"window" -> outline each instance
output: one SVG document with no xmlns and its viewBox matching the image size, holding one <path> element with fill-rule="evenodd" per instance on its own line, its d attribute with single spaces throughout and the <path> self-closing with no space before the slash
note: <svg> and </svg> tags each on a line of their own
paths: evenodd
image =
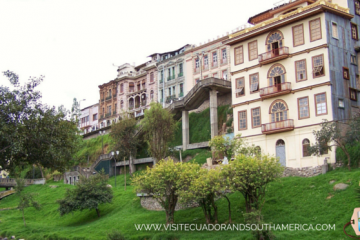
<svg viewBox="0 0 360 240">
<path fill-rule="evenodd" d="M 308 118 L 310 117 L 309 112 L 309 101 L 308 97 L 304 97 L 302 98 L 298 98 L 298 113 L 299 119 L 303 119 Z"/>
<path fill-rule="evenodd" d="M 200 65 L 199 60 L 199 58 L 198 58 L 196 59 L 195 60 L 195 68 L 198 69 L 199 67 L 199 63 Z"/>
<path fill-rule="evenodd" d="M 180 86 L 180 95 L 183 94 L 183 83 L 181 83 Z"/>
<path fill-rule="evenodd" d="M 360 79 L 358 74 L 356 74 L 356 88 L 359 89 L 360 89 Z"/>
<path fill-rule="evenodd" d="M 313 20 L 309 22 L 310 32 L 310 41 L 313 41 L 318 40 L 322 38 L 321 27 L 321 25 L 320 18 Z"/>
<path fill-rule="evenodd" d="M 322 115 L 326 115 L 327 113 L 327 108 L 326 93 L 322 93 L 320 94 L 316 94 L 315 97 L 316 114 L 316 116 Z"/>
<path fill-rule="evenodd" d="M 209 63 L 208 56 L 209 55 L 205 55 L 204 58 L 204 67 L 207 68 L 208 68 Z"/>
<path fill-rule="evenodd" d="M 342 99 L 338 99 L 338 107 L 340 108 L 344 108 L 345 107 L 344 104 L 344 100 Z"/>
<path fill-rule="evenodd" d="M 155 100 L 154 99 L 154 91 L 152 90 L 151 89 L 150 96 L 151 101 Z"/>
<path fill-rule="evenodd" d="M 271 122 L 278 122 L 282 121 L 287 120 L 287 116 L 288 110 L 287 105 L 282 101 L 281 100 L 274 102 L 270 107 L 271 118 Z"/>
<path fill-rule="evenodd" d="M 244 61 L 243 56 L 243 46 L 239 46 L 241 47 L 238 47 L 234 49 L 235 61 L 235 65 L 236 65 L 240 64 L 244 62 L 243 59 Z"/>
<path fill-rule="evenodd" d="M 227 80 L 227 70 L 223 70 L 225 71 L 222 71 L 222 79 Z"/>
<path fill-rule="evenodd" d="M 129 92 L 134 92 L 134 83 L 129 83 Z"/>
<path fill-rule="evenodd" d="M 227 62 L 227 55 L 226 48 L 225 48 L 221 50 L 222 56 L 221 64 L 226 64 Z"/>
<path fill-rule="evenodd" d="M 170 88 L 169 86 L 168 91 L 169 96 L 173 95 L 171 93 L 171 86 Z"/>
<path fill-rule="evenodd" d="M 254 42 L 250 42 L 248 45 L 249 55 L 249 61 L 253 60 L 258 59 L 257 41 L 252 41 Z"/>
<path fill-rule="evenodd" d="M 120 85 L 120 93 L 123 93 L 124 91 L 124 84 L 122 82 Z"/>
<path fill-rule="evenodd" d="M 357 101 L 357 90 L 352 88 L 349 88 L 350 98 L 351 100 L 356 101 Z"/>
<path fill-rule="evenodd" d="M 303 157 L 306 157 L 311 156 L 308 150 L 308 149 L 310 146 L 310 141 L 308 139 L 304 139 L 302 142 Z"/>
<path fill-rule="evenodd" d="M 259 91 L 259 75 L 260 74 L 257 73 L 253 74 L 249 76 L 250 82 L 250 93 L 254 93 L 258 91 Z"/>
<path fill-rule="evenodd" d="M 357 25 L 353 23 L 351 23 L 351 35 L 352 39 L 357 40 L 358 40 L 358 32 Z"/>
<path fill-rule="evenodd" d="M 181 75 L 182 77 L 183 71 L 183 63 L 180 63 L 179 66 L 179 75 Z"/>
<path fill-rule="evenodd" d="M 109 105 L 108 108 L 108 114 L 112 113 L 111 112 L 111 105 Z"/>
<path fill-rule="evenodd" d="M 244 96 L 245 94 L 245 80 L 243 76 L 242 78 L 240 78 L 236 79 L 236 97 Z"/>
<path fill-rule="evenodd" d="M 256 108 L 255 108 L 251 110 L 252 118 L 252 128 L 260 127 L 261 126 L 261 122 L 260 107 Z"/>
<path fill-rule="evenodd" d="M 244 111 L 242 111 L 238 112 L 239 122 L 239 130 L 243 130 L 247 129 L 247 114 L 246 110 Z"/>
<path fill-rule="evenodd" d="M 161 80 L 160 81 L 162 82 L 164 78 L 164 71 L 162 69 L 161 74 Z"/>
<path fill-rule="evenodd" d="M 306 60 L 305 59 L 303 60 L 295 61 L 296 78 L 296 81 L 302 81 L 307 80 L 306 62 Z"/>
<path fill-rule="evenodd" d="M 117 104 L 115 104 L 114 107 L 114 112 L 116 112 L 117 108 Z"/>
<path fill-rule="evenodd" d="M 215 67 L 217 66 L 217 61 L 218 63 L 217 59 L 218 61 L 217 56 L 217 52 L 213 52 L 212 55 L 212 66 Z"/>
<path fill-rule="evenodd" d="M 355 8 L 355 13 L 358 15 L 360 15 L 360 4 L 358 0 L 354 0 Z"/>
<path fill-rule="evenodd" d="M 356 55 L 351 54 L 350 59 L 351 57 L 350 61 L 351 59 L 351 64 L 356 65 L 357 65 L 357 59 Z"/>
<path fill-rule="evenodd" d="M 93 121 L 97 120 L 98 118 L 97 119 L 97 114 L 93 114 Z"/>
<path fill-rule="evenodd" d="M 122 100 L 121 99 L 120 105 L 120 109 L 123 109 L 124 105 L 124 101 Z"/>
<path fill-rule="evenodd" d="M 313 77 L 319 77 L 325 75 L 324 72 L 324 66 L 323 55 L 320 55 L 312 57 L 313 73 Z"/>
<path fill-rule="evenodd" d="M 343 78 L 347 80 L 349 80 L 350 79 L 349 70 L 347 67 L 343 67 Z"/>
<path fill-rule="evenodd" d="M 337 23 L 333 22 L 332 23 L 332 37 L 338 39 L 338 32 Z"/>
<path fill-rule="evenodd" d="M 150 74 L 150 82 L 154 82 L 154 73 L 152 71 Z"/>
<path fill-rule="evenodd" d="M 303 24 L 295 26 L 292 28 L 293 38 L 293 46 L 295 47 L 301 45 L 305 44 L 304 43 L 304 39 Z"/>
</svg>

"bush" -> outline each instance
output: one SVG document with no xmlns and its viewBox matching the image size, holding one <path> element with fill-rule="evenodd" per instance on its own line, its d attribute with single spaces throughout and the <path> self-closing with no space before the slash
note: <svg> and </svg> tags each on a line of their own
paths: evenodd
<svg viewBox="0 0 360 240">
<path fill-rule="evenodd" d="M 357 143 L 353 146 L 347 146 L 347 150 L 348 149 L 351 161 L 351 167 L 357 167 L 359 166 L 360 154 L 360 143 Z M 343 166 L 347 166 L 348 162 L 347 158 L 345 154 L 341 148 L 337 148 L 336 151 L 336 160 L 341 162 L 345 165 Z"/>
<path fill-rule="evenodd" d="M 109 232 L 107 236 L 108 240 L 126 240 L 126 239 L 119 231 L 115 230 L 113 230 L 110 234 Z"/>
</svg>

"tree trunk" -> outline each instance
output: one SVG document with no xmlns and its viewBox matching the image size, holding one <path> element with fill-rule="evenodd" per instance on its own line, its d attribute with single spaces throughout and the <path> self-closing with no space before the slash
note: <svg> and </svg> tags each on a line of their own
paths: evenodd
<svg viewBox="0 0 360 240">
<path fill-rule="evenodd" d="M 177 202 L 177 197 L 173 191 L 168 197 L 168 199 L 166 201 L 164 208 L 165 208 L 166 216 L 166 224 L 173 224 L 174 222 L 174 217 L 175 209 Z"/>
<path fill-rule="evenodd" d="M 135 171 L 134 159 L 131 153 L 130 152 L 129 164 L 130 172 L 130 176 L 132 176 Z M 136 152 L 134 155 L 136 156 Z"/>
<path fill-rule="evenodd" d="M 218 222 L 218 217 L 217 206 L 214 200 L 214 194 L 211 194 L 210 198 L 211 204 L 214 209 L 214 216 L 213 214 L 214 223 L 217 224 Z"/>
<path fill-rule="evenodd" d="M 345 147 L 344 146 L 343 150 L 347 157 L 348 161 L 348 170 L 351 171 L 351 166 L 350 168 L 351 160 L 350 155 L 349 154 Z"/>
<path fill-rule="evenodd" d="M 24 209 L 22 209 L 22 212 L 24 225 L 25 227 L 26 225 L 24 214 Z"/>
<path fill-rule="evenodd" d="M 39 167 L 41 174 L 42 178 L 44 178 L 44 176 L 42 168 L 40 164 L 37 164 L 38 168 Z"/>
<path fill-rule="evenodd" d="M 100 217 L 100 212 L 98 208 L 96 208 L 96 212 L 98 217 Z"/>
<path fill-rule="evenodd" d="M 223 196 L 227 199 L 228 203 L 229 218 L 229 223 L 231 224 L 232 223 L 231 216 L 231 204 L 229 198 L 225 195 Z"/>
</svg>

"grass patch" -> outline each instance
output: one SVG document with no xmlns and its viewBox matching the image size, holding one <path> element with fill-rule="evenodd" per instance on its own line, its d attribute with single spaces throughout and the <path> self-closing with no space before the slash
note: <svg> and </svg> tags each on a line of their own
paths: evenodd
<svg viewBox="0 0 360 240">
<path fill-rule="evenodd" d="M 195 143 L 208 141 L 211 139 L 210 122 L 210 108 L 208 108 L 199 113 L 193 112 L 189 114 L 189 137 L 190 143 Z M 222 124 L 227 122 L 226 120 L 229 109 L 232 110 L 229 105 L 218 106 L 218 126 L 221 130 Z M 175 132 L 175 140 L 171 144 L 171 146 L 175 146 L 182 145 L 182 121 L 180 120 L 176 123 L 177 129 Z"/>
<path fill-rule="evenodd" d="M 42 240 L 43 239 L 106 239 L 108 234 L 116 230 L 127 239 L 252 239 L 251 232 L 235 231 L 222 231 L 218 232 L 198 231 L 191 232 L 181 231 L 136 231 L 134 224 L 140 224 L 165 223 L 165 213 L 160 211 L 151 211 L 141 208 L 140 200 L 135 194 L 131 185 L 124 192 L 124 174 L 117 177 L 117 188 L 114 187 L 114 176 L 108 180 L 113 187 L 114 195 L 113 203 L 101 206 L 101 217 L 97 218 L 95 211 L 82 211 L 60 217 L 56 200 L 64 196 L 66 189 L 74 187 L 63 183 L 50 181 L 45 185 L 35 185 L 27 187 L 25 191 L 38 193 L 37 200 L 44 206 L 40 212 L 30 208 L 25 210 L 27 226 L 23 227 L 22 214 L 17 210 L 0 211 L 0 235 L 5 236 L 14 235 L 19 238 Z M 315 225 L 320 223 L 335 224 L 337 229 L 329 231 L 274 231 L 277 240 L 294 239 L 346 239 L 342 229 L 349 220 L 354 208 L 358 207 L 359 203 L 356 199 L 355 189 L 359 188 L 360 168 L 350 172 L 345 169 L 336 169 L 326 174 L 310 178 L 290 177 L 283 178 L 269 185 L 265 204 L 263 208 L 264 219 L 266 223 L 283 224 L 298 223 Z M 175 223 L 193 223 L 201 224 L 205 223 L 201 208 L 194 208 L 175 212 Z M 234 223 L 244 223 L 242 214 L 245 209 L 245 205 L 242 194 L 234 193 L 230 195 L 232 214 Z M 227 223 L 227 200 L 221 198 L 218 202 L 219 214 L 219 223 Z M 18 200 L 14 194 L 0 201 L 0 208 L 16 207 Z M 333 185 L 341 182 L 349 184 L 348 189 L 334 192 Z M 347 233 L 355 235 L 351 227 L 347 227 Z M 335 184 L 329 184 L 329 180 L 335 180 Z M 57 188 L 50 188 L 49 185 L 57 185 Z M 330 199 L 325 199 L 330 195 L 334 196 Z M 206 152 L 202 152 L 197 155 L 196 160 L 198 156 Z M 128 175 L 127 182 L 131 181 Z"/>
</svg>

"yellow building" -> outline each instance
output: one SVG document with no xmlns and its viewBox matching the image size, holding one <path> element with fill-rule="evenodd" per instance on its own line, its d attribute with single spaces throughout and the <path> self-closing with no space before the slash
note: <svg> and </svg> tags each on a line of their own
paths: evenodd
<svg viewBox="0 0 360 240">
<path fill-rule="evenodd" d="M 246 138 L 249 143 L 260 147 L 262 153 L 276 155 L 284 166 L 297 168 L 322 165 L 325 158 L 329 158 L 328 162 L 335 162 L 335 149 L 319 157 L 308 155 L 307 146 L 315 141 L 313 131 L 319 129 L 324 118 L 330 121 L 347 118 L 352 111 L 357 111 L 358 106 L 356 86 L 359 82 L 356 55 L 354 48 L 358 39 L 357 31 L 351 23 L 353 6 L 348 6 L 346 1 L 325 1 L 297 0 L 281 5 L 250 18 L 249 22 L 253 26 L 231 34 L 223 43 L 230 46 L 232 90 L 232 100 L 234 115 L 234 133 Z"/>
</svg>

